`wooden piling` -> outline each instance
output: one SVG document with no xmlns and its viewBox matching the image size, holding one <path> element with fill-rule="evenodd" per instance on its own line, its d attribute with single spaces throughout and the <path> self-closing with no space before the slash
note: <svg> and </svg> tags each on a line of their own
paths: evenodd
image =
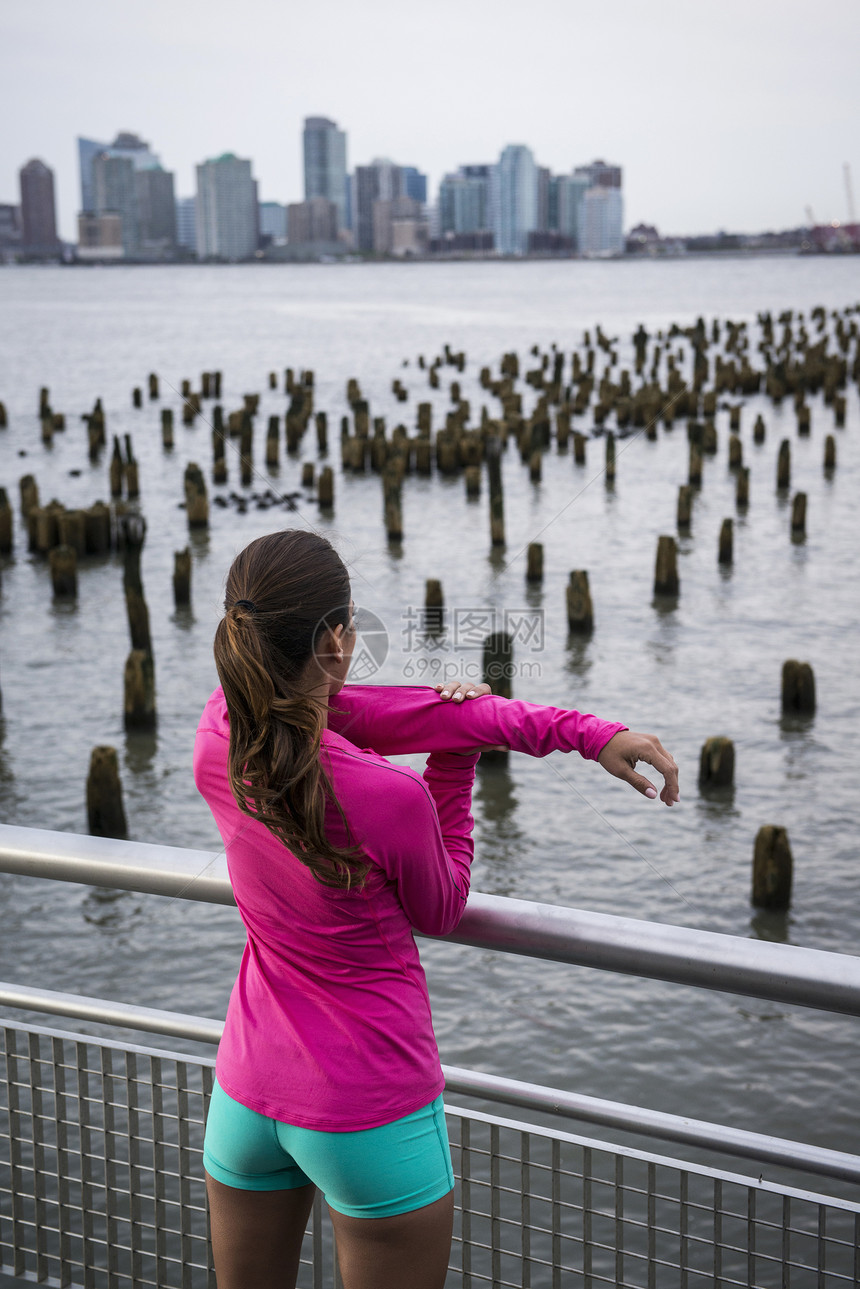
<svg viewBox="0 0 860 1289">
<path fill-rule="evenodd" d="M 752 902 L 756 907 L 783 910 L 790 906 L 793 870 L 793 860 L 786 828 L 767 824 L 759 829 L 754 843 L 752 887 Z"/>
<path fill-rule="evenodd" d="M 96 554 L 101 555 L 109 552 L 112 544 L 111 519 L 111 510 L 105 503 L 98 501 L 84 512 L 85 524 L 86 550 L 88 554 Z"/>
<path fill-rule="evenodd" d="M 699 777 L 699 787 L 703 789 L 729 787 L 734 785 L 735 750 L 733 742 L 725 737 L 714 737 L 707 740 L 701 749 Z"/>
<path fill-rule="evenodd" d="M 733 471 L 740 469 L 743 464 L 742 451 L 742 443 L 739 435 L 732 433 L 729 437 L 729 450 L 728 465 L 730 470 Z"/>
<path fill-rule="evenodd" d="M 387 536 L 389 541 L 401 541 L 403 536 L 401 471 L 396 461 L 391 461 L 386 464 L 382 477 L 384 504 L 384 518 Z"/>
<path fill-rule="evenodd" d="M 173 410 L 170 408 L 161 408 L 161 434 L 163 447 L 167 450 L 171 450 L 174 445 L 174 425 Z"/>
<path fill-rule="evenodd" d="M 486 453 L 490 507 L 491 546 L 504 548 L 505 538 L 503 489 L 501 466 L 501 452 L 498 437 L 490 434 L 486 444 Z"/>
<path fill-rule="evenodd" d="M 190 606 L 191 600 L 191 575 L 192 567 L 191 552 L 188 546 L 182 550 L 174 553 L 173 589 L 175 607 L 180 608 L 186 608 Z"/>
<path fill-rule="evenodd" d="M 123 839 L 127 837 L 127 823 L 123 802 L 116 750 L 108 746 L 98 746 L 92 750 L 86 786 L 86 800 L 89 835 Z"/>
<path fill-rule="evenodd" d="M 532 542 L 527 546 L 527 558 L 526 579 L 527 583 L 538 584 L 543 581 L 543 566 L 544 548 L 542 543 Z"/>
<path fill-rule="evenodd" d="M 799 492 L 794 495 L 792 505 L 791 528 L 791 537 L 796 540 L 805 538 L 806 532 L 806 519 L 807 495 L 803 492 Z"/>
<path fill-rule="evenodd" d="M 760 444 L 765 441 L 766 433 L 765 423 L 761 414 L 758 414 L 753 428 L 753 439 L 756 444 Z"/>
<path fill-rule="evenodd" d="M 700 488 L 702 481 L 702 473 L 703 463 L 701 447 L 699 443 L 691 439 L 689 446 L 688 479 L 688 485 L 692 488 Z"/>
<path fill-rule="evenodd" d="M 587 634 L 593 630 L 594 620 L 593 605 L 590 593 L 588 574 L 586 570 L 574 570 L 570 572 L 568 585 L 566 589 L 566 605 L 569 630 L 574 633 Z"/>
<path fill-rule="evenodd" d="M 824 450 L 824 468 L 825 472 L 830 472 L 836 469 L 836 443 L 834 435 L 828 434 L 825 439 Z"/>
<path fill-rule="evenodd" d="M 140 569 L 141 555 L 146 533 L 146 522 L 141 515 L 124 515 L 120 522 L 123 557 L 123 582 L 132 648 L 152 654 L 152 647 L 148 610 L 144 596 Z"/>
<path fill-rule="evenodd" d="M 677 525 L 679 532 L 684 533 L 690 532 L 693 490 L 690 485 L 679 485 L 677 504 Z"/>
<path fill-rule="evenodd" d="M 0 400 L 0 429 L 5 429 L 8 425 L 8 420 L 7 411 L 4 403 Z"/>
<path fill-rule="evenodd" d="M 318 488 L 317 497 L 319 508 L 324 511 L 333 509 L 334 493 L 334 477 L 332 467 L 324 466 L 320 472 L 318 479 Z"/>
<path fill-rule="evenodd" d="M 123 462 L 119 439 L 114 435 L 112 455 L 109 466 L 109 484 L 111 497 L 115 499 L 121 498 L 122 494 L 123 468 Z"/>
<path fill-rule="evenodd" d="M 616 454 L 615 437 L 613 431 L 608 431 L 606 435 L 605 476 L 605 480 L 608 485 L 614 484 L 616 473 Z"/>
<path fill-rule="evenodd" d="M 124 675 L 124 725 L 127 730 L 152 730 L 156 725 L 154 665 L 151 653 L 140 649 L 132 649 L 126 661 Z"/>
<path fill-rule="evenodd" d="M 425 607 L 424 624 L 428 633 L 433 635 L 441 633 L 444 627 L 444 595 L 441 581 L 437 579 L 427 579 L 425 585 Z"/>
<path fill-rule="evenodd" d="M 489 684 L 493 694 L 507 698 L 512 698 L 512 684 L 514 671 L 513 654 L 513 638 L 511 634 L 502 631 L 491 634 L 485 638 L 483 646 L 482 667 L 482 681 Z"/>
<path fill-rule="evenodd" d="M 14 529 L 13 514 L 5 487 L 0 487 L 0 554 L 9 554 L 13 551 L 14 537 Z"/>
<path fill-rule="evenodd" d="M 530 478 L 533 483 L 540 483 L 542 476 L 542 454 L 540 449 L 535 449 L 530 453 L 529 464 L 529 470 Z"/>
<path fill-rule="evenodd" d="M 313 462 L 304 462 L 302 466 L 301 483 L 301 487 L 314 488 L 315 484 L 315 466 Z"/>
<path fill-rule="evenodd" d="M 67 546 L 72 548 L 78 558 L 82 557 L 87 553 L 86 516 L 85 512 L 80 510 L 64 510 L 57 515 L 58 541 L 59 546 Z"/>
<path fill-rule="evenodd" d="M 809 406 L 805 403 L 801 403 L 796 409 L 798 435 L 804 437 L 809 436 L 811 425 L 811 412 Z"/>
<path fill-rule="evenodd" d="M 748 508 L 749 500 L 749 486 L 750 472 L 749 467 L 742 467 L 737 471 L 736 486 L 736 506 L 739 511 L 743 511 Z"/>
<path fill-rule="evenodd" d="M 132 399 L 133 407 L 138 408 L 142 408 L 142 389 L 139 387 L 134 387 L 132 393 Z"/>
<path fill-rule="evenodd" d="M 781 703 L 783 713 L 787 715 L 813 715 L 816 708 L 816 690 L 814 676 L 810 663 L 789 659 L 784 662 L 782 670 Z"/>
<path fill-rule="evenodd" d="M 148 391 L 150 400 L 157 400 L 160 394 L 159 387 L 159 380 L 157 374 L 151 372 L 148 377 Z"/>
<path fill-rule="evenodd" d="M 184 486 L 188 524 L 190 528 L 207 528 L 209 521 L 209 505 L 205 481 L 202 473 L 196 463 L 189 463 L 184 473 Z"/>
<path fill-rule="evenodd" d="M 675 538 L 669 535 L 660 535 L 658 539 L 653 593 L 657 596 L 668 596 L 673 597 L 679 595 L 679 579 L 677 569 L 677 544 Z"/>
<path fill-rule="evenodd" d="M 481 488 L 481 467 L 478 465 L 470 465 L 465 468 L 464 474 L 466 494 L 468 498 L 476 498 L 480 496 Z"/>
<path fill-rule="evenodd" d="M 280 426 L 279 417 L 275 415 L 270 415 L 268 422 L 265 455 L 265 461 L 268 468 L 275 468 L 279 465 Z"/>
<path fill-rule="evenodd" d="M 64 545 L 57 545 L 49 551 L 49 561 L 53 592 L 55 598 L 76 598 L 78 589 L 77 576 L 77 556 L 74 548 Z"/>
<path fill-rule="evenodd" d="M 574 455 L 574 461 L 576 465 L 586 466 L 586 446 L 587 440 L 585 435 L 579 432 L 575 431 L 573 435 Z"/>
<path fill-rule="evenodd" d="M 242 414 L 240 441 L 240 478 L 243 486 L 250 486 L 253 476 L 253 420 L 251 411 L 246 407 Z"/>
<path fill-rule="evenodd" d="M 725 518 L 722 523 L 719 536 L 718 551 L 718 563 L 722 566 L 730 566 L 733 562 L 733 522 L 731 518 Z"/>
<path fill-rule="evenodd" d="M 791 456 L 790 441 L 786 439 L 781 442 L 778 455 L 777 466 L 777 475 L 776 486 L 779 491 L 785 491 L 790 487 L 791 465 Z"/>
<path fill-rule="evenodd" d="M 318 452 L 320 456 L 325 456 L 328 450 L 327 433 L 327 414 L 323 411 L 319 411 L 315 417 L 315 425 L 317 437 Z"/>
</svg>

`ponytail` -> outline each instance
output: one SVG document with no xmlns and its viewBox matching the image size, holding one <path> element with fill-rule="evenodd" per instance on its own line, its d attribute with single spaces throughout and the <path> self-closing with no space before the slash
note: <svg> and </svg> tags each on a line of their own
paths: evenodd
<svg viewBox="0 0 860 1289">
<path fill-rule="evenodd" d="M 216 630 L 214 653 L 230 719 L 228 780 L 240 811 L 264 824 L 324 885 L 346 889 L 362 885 L 368 866 L 350 839 L 349 826 L 320 760 L 321 734 L 326 722 L 327 702 L 304 692 L 300 680 L 321 635 L 329 628 L 349 620 L 349 584 L 346 569 L 328 542 L 315 534 L 292 530 L 256 540 L 235 560 L 228 576 L 226 611 Z M 348 845 L 336 846 L 325 836 L 326 803 L 334 804 L 344 826 Z"/>
</svg>

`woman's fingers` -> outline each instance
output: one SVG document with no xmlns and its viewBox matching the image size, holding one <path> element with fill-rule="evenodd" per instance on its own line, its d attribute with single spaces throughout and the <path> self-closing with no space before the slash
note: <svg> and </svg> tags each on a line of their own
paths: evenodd
<svg viewBox="0 0 860 1289">
<path fill-rule="evenodd" d="M 668 807 L 680 801 L 677 764 L 655 736 L 627 730 L 618 732 L 605 746 L 598 757 L 599 763 L 611 774 L 629 783 L 638 791 L 650 799 L 657 798 L 657 790 L 648 778 L 638 772 L 636 767 L 639 762 L 644 762 L 652 766 L 663 778 L 664 782 L 659 794 L 660 798 Z"/>
<path fill-rule="evenodd" d="M 442 700 L 460 702 L 468 698 L 474 698 L 491 692 L 491 686 L 486 683 L 476 683 L 456 680 L 437 684 L 434 688 Z"/>
</svg>

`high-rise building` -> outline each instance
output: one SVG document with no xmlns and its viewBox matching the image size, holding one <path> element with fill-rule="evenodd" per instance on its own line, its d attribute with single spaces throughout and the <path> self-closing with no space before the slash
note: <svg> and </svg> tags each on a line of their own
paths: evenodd
<svg viewBox="0 0 860 1289">
<path fill-rule="evenodd" d="M 580 253 L 597 256 L 621 254 L 624 250 L 623 221 L 623 200 L 620 187 L 605 187 L 595 186 L 587 189 L 584 195 L 582 206 L 581 234 L 579 244 Z"/>
<path fill-rule="evenodd" d="M 177 245 L 182 249 L 196 254 L 197 246 L 196 221 L 196 196 L 176 199 L 176 206 Z"/>
<path fill-rule="evenodd" d="M 118 213 L 122 220 L 122 244 L 125 255 L 134 255 L 139 248 L 139 236 L 137 194 L 134 164 L 131 158 L 106 151 L 97 155 L 93 161 L 93 193 L 94 199 L 93 214 Z"/>
<path fill-rule="evenodd" d="M 83 212 L 78 215 L 78 236 L 77 255 L 82 260 L 117 260 L 123 258 L 124 254 L 122 216 L 117 212 L 107 212 L 100 214 L 89 212 Z"/>
<path fill-rule="evenodd" d="M 551 171 L 545 167 L 538 167 L 536 173 L 537 201 L 535 230 L 540 231 L 549 231 Z"/>
<path fill-rule="evenodd" d="M 81 210 L 85 212 L 96 211 L 95 188 L 93 165 L 96 157 L 106 153 L 131 159 L 135 169 L 160 168 L 160 161 L 157 155 L 151 152 L 148 144 L 131 132 L 123 131 L 118 133 L 112 144 L 77 137 L 81 188 Z"/>
<path fill-rule="evenodd" d="M 620 166 L 610 165 L 601 160 L 595 160 L 592 164 L 576 167 L 573 173 L 575 177 L 580 177 L 587 181 L 588 187 L 614 188 L 620 189 L 622 185 L 622 170 Z"/>
<path fill-rule="evenodd" d="M 424 206 L 427 201 L 427 176 L 415 167 L 410 166 L 401 168 L 403 195 Z"/>
<path fill-rule="evenodd" d="M 230 152 L 196 166 L 197 184 L 196 227 L 197 231 L 197 254 L 200 259 L 215 258 L 234 261 L 248 259 L 256 253 L 259 233 L 258 218 L 257 185 L 251 174 L 251 162 L 237 157 Z"/>
<path fill-rule="evenodd" d="M 31 159 L 19 172 L 21 203 L 22 237 L 24 248 L 35 254 L 55 254 L 59 248 L 56 225 L 54 178 L 52 170 L 39 159 Z"/>
<path fill-rule="evenodd" d="M 259 222 L 261 242 L 264 245 L 283 245 L 287 240 L 287 209 L 284 204 L 270 201 L 259 203 Z"/>
<path fill-rule="evenodd" d="M 134 174 L 140 248 L 144 251 L 157 252 L 172 252 L 177 244 L 176 209 L 173 174 L 158 167 L 136 170 Z"/>
<path fill-rule="evenodd" d="M 22 242 L 21 215 L 20 207 L 16 205 L 7 203 L 0 203 L 0 250 L 13 251 L 19 250 Z"/>
<path fill-rule="evenodd" d="M 304 186 L 305 201 L 322 198 L 334 203 L 337 213 L 338 229 L 349 228 L 347 185 L 347 137 L 345 131 L 338 129 L 336 123 L 324 117 L 307 117 L 304 123 L 303 140 Z"/>
<path fill-rule="evenodd" d="M 489 231 L 491 226 L 490 215 L 490 189 L 492 165 L 468 165 L 460 167 L 457 173 L 446 175 L 440 183 L 439 198 L 439 235 L 443 237 Z"/>
<path fill-rule="evenodd" d="M 294 203 L 287 206 L 287 237 L 289 245 L 305 245 L 314 243 L 331 244 L 336 242 L 338 233 L 338 221 L 337 208 L 334 203 L 323 197 L 316 197 L 302 203 Z"/>
<path fill-rule="evenodd" d="M 355 243 L 360 250 L 371 251 L 380 249 L 375 245 L 374 226 L 374 204 L 378 201 L 391 201 L 405 195 L 403 169 L 388 159 L 377 158 L 367 166 L 356 167 L 354 178 L 353 209 Z"/>
<path fill-rule="evenodd" d="M 493 228 L 496 250 L 502 254 L 524 255 L 528 248 L 528 234 L 537 228 L 538 208 L 538 191 L 537 170 L 531 150 L 524 145 L 508 145 L 502 152 L 498 163 L 494 168 L 491 189 Z"/>
<path fill-rule="evenodd" d="M 560 236 L 571 241 L 575 249 L 579 249 L 582 218 L 582 207 L 585 194 L 589 186 L 587 178 L 578 174 L 553 176 L 550 182 L 549 207 L 549 229 L 558 232 Z"/>
</svg>

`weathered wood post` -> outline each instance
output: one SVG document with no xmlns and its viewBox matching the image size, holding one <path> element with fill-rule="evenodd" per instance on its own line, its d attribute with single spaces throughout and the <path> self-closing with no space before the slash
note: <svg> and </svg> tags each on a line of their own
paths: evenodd
<svg viewBox="0 0 860 1289">
<path fill-rule="evenodd" d="M 689 445 L 688 480 L 688 485 L 692 488 L 701 488 L 702 476 L 703 461 L 701 448 L 701 444 L 694 439 L 691 439 Z"/>
<path fill-rule="evenodd" d="M 240 478 L 243 486 L 248 486 L 252 483 L 253 469 L 253 421 L 251 412 L 246 408 L 242 414 L 240 444 Z"/>
<path fill-rule="evenodd" d="M 513 636 L 509 633 L 501 631 L 492 633 L 485 638 L 483 646 L 482 669 L 482 681 L 488 684 L 495 695 L 507 698 L 512 698 L 512 683 L 514 671 L 513 654 Z"/>
<path fill-rule="evenodd" d="M 733 562 L 733 522 L 731 518 L 725 518 L 722 523 L 719 536 L 718 551 L 718 563 L 722 566 L 730 566 Z"/>
<path fill-rule="evenodd" d="M 758 414 L 753 428 L 753 439 L 755 444 L 760 444 L 765 441 L 766 433 L 765 423 L 761 414 Z"/>
<path fill-rule="evenodd" d="M 191 602 L 191 578 L 192 564 L 190 547 L 174 553 L 173 589 L 175 606 L 179 608 L 189 607 Z"/>
<path fill-rule="evenodd" d="M 318 452 L 320 456 L 325 456 L 328 450 L 327 431 L 327 415 L 324 411 L 316 412 L 315 423 L 317 438 Z"/>
<path fill-rule="evenodd" d="M 49 563 L 54 596 L 58 598 L 76 598 L 78 590 L 77 575 L 77 555 L 73 547 L 66 545 L 59 545 L 51 549 L 49 553 Z"/>
<path fill-rule="evenodd" d="M 333 469 L 329 466 L 325 466 L 320 472 L 318 479 L 318 492 L 317 496 L 319 508 L 323 510 L 332 511 L 334 501 L 334 480 Z"/>
<path fill-rule="evenodd" d="M 223 410 L 221 404 L 216 404 L 213 409 L 212 432 L 213 462 L 213 482 L 217 485 L 226 484 L 228 477 L 226 455 L 226 438 L 223 420 Z"/>
<path fill-rule="evenodd" d="M 735 471 L 741 468 L 743 464 L 742 447 L 742 442 L 740 438 L 737 434 L 730 434 L 729 439 L 729 450 L 728 465 L 730 470 Z"/>
<path fill-rule="evenodd" d="M 142 407 L 142 391 L 140 387 L 134 387 L 132 393 L 132 398 L 133 406 L 138 409 Z"/>
<path fill-rule="evenodd" d="M 811 425 L 811 411 L 807 403 L 801 403 L 796 409 L 798 435 L 802 437 L 809 436 Z"/>
<path fill-rule="evenodd" d="M 303 463 L 302 467 L 301 484 L 302 487 L 313 488 L 315 485 L 315 466 L 313 462 L 309 461 Z"/>
<path fill-rule="evenodd" d="M 794 495 L 792 506 L 791 529 L 791 538 L 796 541 L 804 539 L 806 535 L 806 518 L 807 496 L 805 492 L 799 492 Z"/>
<path fill-rule="evenodd" d="M 542 543 L 532 542 L 527 546 L 527 561 L 526 578 L 527 582 L 536 584 L 543 581 L 543 566 L 544 548 Z"/>
<path fill-rule="evenodd" d="M 693 490 L 689 484 L 679 485 L 677 505 L 677 526 L 680 533 L 688 533 L 691 526 L 691 521 Z"/>
<path fill-rule="evenodd" d="M 265 455 L 265 461 L 268 468 L 277 468 L 279 463 L 279 417 L 275 415 L 270 415 L 268 422 Z"/>
<path fill-rule="evenodd" d="M 791 466 L 791 453 L 790 442 L 787 438 L 781 442 L 778 454 L 776 487 L 780 491 L 787 491 L 790 486 Z"/>
<path fill-rule="evenodd" d="M 164 407 L 161 410 L 161 430 L 162 444 L 165 450 L 172 450 L 174 446 L 174 424 L 173 409 Z"/>
<path fill-rule="evenodd" d="M 402 479 L 400 465 L 396 460 L 391 460 L 385 466 L 382 477 L 384 502 L 384 517 L 387 536 L 389 541 L 401 541 L 403 536 L 402 507 Z"/>
<path fill-rule="evenodd" d="M 29 474 L 20 478 L 19 485 L 20 505 L 22 518 L 29 522 L 30 514 L 39 508 L 39 492 L 37 483 L 34 476 Z"/>
<path fill-rule="evenodd" d="M 608 486 L 614 484 L 616 475 L 616 451 L 615 436 L 612 431 L 607 431 L 606 436 L 605 479 Z"/>
<path fill-rule="evenodd" d="M 735 759 L 735 750 L 733 742 L 725 737 L 714 737 L 707 740 L 701 749 L 699 777 L 699 787 L 703 789 L 733 786 Z"/>
<path fill-rule="evenodd" d="M 834 435 L 828 434 L 825 439 L 824 450 L 824 471 L 827 473 L 832 472 L 836 466 L 836 443 Z"/>
<path fill-rule="evenodd" d="M 0 486 L 0 554 L 10 554 L 13 548 L 14 534 L 13 516 L 6 489 Z"/>
<path fill-rule="evenodd" d="M 490 507 L 491 546 L 496 547 L 503 547 L 505 543 L 504 508 L 501 463 L 501 450 L 497 435 L 489 435 L 486 445 L 486 453 Z"/>
<path fill-rule="evenodd" d="M 772 825 L 764 825 L 757 833 L 754 846 L 752 886 L 752 903 L 757 907 L 781 910 L 790 906 L 793 870 L 793 860 L 786 829 Z"/>
<path fill-rule="evenodd" d="M 184 473 L 184 485 L 187 517 L 189 528 L 207 528 L 209 521 L 209 505 L 205 482 L 202 472 L 196 463 L 189 463 Z"/>
<path fill-rule="evenodd" d="M 132 649 L 126 661 L 124 673 L 124 725 L 127 730 L 150 730 L 155 727 L 156 719 L 154 664 L 151 652 L 139 649 Z"/>
<path fill-rule="evenodd" d="M 813 715 L 816 708 L 816 689 L 813 671 L 810 664 L 793 659 L 784 661 L 782 670 L 781 703 L 783 713 L 789 715 Z"/>
<path fill-rule="evenodd" d="M 96 554 L 101 555 L 109 552 L 112 544 L 112 528 L 110 507 L 103 502 L 97 501 L 85 513 L 85 528 L 86 550 L 88 554 Z"/>
<path fill-rule="evenodd" d="M 116 750 L 108 746 L 98 746 L 92 750 L 86 786 L 86 799 L 89 835 L 123 839 L 127 837 L 127 823 L 123 802 Z"/>
<path fill-rule="evenodd" d="M 125 458 L 122 469 L 123 476 L 125 483 L 126 495 L 129 500 L 136 500 L 139 496 L 138 463 L 134 457 L 130 435 L 125 435 Z"/>
<path fill-rule="evenodd" d="M 444 627 L 444 599 L 442 583 L 437 579 L 427 579 L 425 585 L 425 613 L 424 622 L 427 632 L 431 634 L 440 634 Z"/>
<path fill-rule="evenodd" d="M 749 502 L 749 484 L 750 472 L 749 467 L 742 467 L 737 471 L 736 486 L 736 506 L 739 511 L 747 510 Z"/>
<path fill-rule="evenodd" d="M 125 515 L 120 520 L 123 554 L 123 579 L 132 648 L 152 654 L 152 645 L 149 624 L 149 615 L 143 591 L 140 567 L 141 555 L 146 533 L 146 522 L 141 515 Z"/>
<path fill-rule="evenodd" d="M 586 465 L 586 446 L 587 440 L 585 435 L 575 430 L 573 434 L 574 458 L 574 464 L 584 466 Z"/>
<path fill-rule="evenodd" d="M 118 436 L 114 436 L 111 460 L 109 466 L 109 480 L 111 498 L 118 499 L 122 497 L 123 464 L 122 453 Z"/>
<path fill-rule="evenodd" d="M 464 475 L 466 494 L 467 498 L 476 498 L 480 496 L 481 488 L 481 469 L 479 465 L 470 465 L 465 468 Z"/>
<path fill-rule="evenodd" d="M 159 382 L 157 374 L 151 372 L 148 377 L 148 391 L 150 400 L 157 400 L 159 397 Z"/>
<path fill-rule="evenodd" d="M 594 617 L 592 600 L 590 594 L 588 574 L 586 570 L 572 570 L 569 576 L 569 581 L 566 591 L 566 605 L 569 630 L 574 633 L 587 634 L 593 630 Z"/>
<path fill-rule="evenodd" d="M 658 539 L 653 593 L 657 596 L 665 596 L 674 597 L 679 594 L 679 579 L 677 569 L 677 544 L 675 538 L 669 535 L 660 535 Z"/>
</svg>

